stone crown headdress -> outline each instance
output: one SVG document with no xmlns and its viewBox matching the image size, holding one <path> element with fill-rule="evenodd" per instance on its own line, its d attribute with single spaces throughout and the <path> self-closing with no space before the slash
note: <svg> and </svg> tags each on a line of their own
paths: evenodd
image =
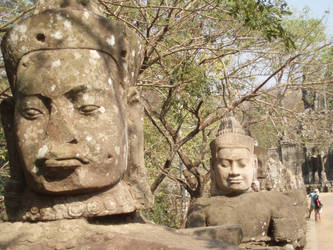
<svg viewBox="0 0 333 250">
<path fill-rule="evenodd" d="M 70 49 L 89 49 L 104 52 L 113 58 L 118 66 L 121 83 L 125 86 L 133 85 L 138 75 L 143 58 L 143 47 L 135 33 L 131 31 L 123 25 L 116 22 L 112 22 L 107 18 L 102 16 L 97 4 L 92 0 L 35 0 L 36 8 L 34 14 L 21 21 L 3 37 L 1 46 L 7 73 L 13 94 L 15 95 L 16 79 L 16 73 L 18 65 L 22 57 L 31 52 L 43 50 Z"/>
<path fill-rule="evenodd" d="M 216 139 L 212 141 L 211 146 L 215 145 L 216 150 L 218 148 L 233 148 L 231 147 L 240 148 L 246 148 L 252 153 L 254 152 L 254 148 L 255 142 L 253 138 L 249 136 L 246 135 L 245 132 L 240 124 L 235 118 L 235 117 L 230 114 L 227 114 L 222 120 L 218 130 Z"/>
</svg>

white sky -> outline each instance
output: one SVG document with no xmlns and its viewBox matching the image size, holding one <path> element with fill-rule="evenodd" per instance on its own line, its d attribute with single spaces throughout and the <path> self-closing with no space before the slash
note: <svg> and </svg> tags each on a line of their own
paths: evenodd
<svg viewBox="0 0 333 250">
<path fill-rule="evenodd" d="M 291 8 L 294 9 L 301 11 L 304 7 L 309 7 L 310 9 L 310 16 L 316 18 L 320 18 L 324 16 L 326 10 L 330 11 L 330 12 L 323 22 L 326 27 L 326 31 L 329 36 L 333 37 L 333 0 L 286 0 L 286 1 Z"/>
</svg>

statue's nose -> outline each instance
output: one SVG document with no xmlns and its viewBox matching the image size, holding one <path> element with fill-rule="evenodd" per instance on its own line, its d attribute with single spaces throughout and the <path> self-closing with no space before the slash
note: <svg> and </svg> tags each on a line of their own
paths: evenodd
<svg viewBox="0 0 333 250">
<path fill-rule="evenodd" d="M 239 166 L 237 162 L 238 161 L 232 161 L 231 166 L 231 174 L 234 175 L 238 175 L 239 173 Z"/>
<path fill-rule="evenodd" d="M 55 109 L 50 114 L 49 122 L 47 127 L 47 131 L 46 131 L 48 139 L 54 142 L 61 144 L 67 143 L 72 144 L 77 144 L 78 140 L 75 135 L 74 128 L 75 121 L 72 118 L 69 111 L 64 110 L 62 111 Z"/>
</svg>

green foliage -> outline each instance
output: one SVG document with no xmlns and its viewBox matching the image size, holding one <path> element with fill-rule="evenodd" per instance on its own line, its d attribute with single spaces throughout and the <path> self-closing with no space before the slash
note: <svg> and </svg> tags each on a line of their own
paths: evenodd
<svg viewBox="0 0 333 250">
<path fill-rule="evenodd" d="M 303 9 L 305 10 L 296 16 L 298 17 L 289 18 L 285 18 L 283 22 L 285 28 L 289 33 L 295 43 L 295 45 L 298 49 L 302 49 L 308 46 L 313 48 L 319 44 L 326 40 L 325 27 L 321 19 L 316 19 L 309 17 L 309 9 Z"/>
<path fill-rule="evenodd" d="M 279 134 L 274 125 L 269 121 L 265 121 L 265 123 L 258 123 L 251 126 L 251 132 L 252 136 L 254 136 L 258 142 L 258 145 L 262 147 L 267 149 L 273 147 L 277 147 L 279 144 Z M 282 129 L 281 125 L 279 127 Z"/>
<path fill-rule="evenodd" d="M 226 5 L 232 16 L 240 19 L 243 24 L 251 29 L 260 31 L 267 40 L 270 41 L 277 38 L 282 38 L 286 47 L 289 48 L 293 48 L 294 44 L 289 33 L 286 30 L 283 24 L 283 17 L 291 14 L 285 1 L 278 1 L 256 0 L 230 0 L 222 2 L 226 2 Z"/>
<path fill-rule="evenodd" d="M 33 4 L 31 0 L 0 0 L 0 26 L 8 21 L 9 21 L 15 17 L 33 6 Z"/>
<path fill-rule="evenodd" d="M 5 184 L 9 179 L 10 177 L 9 172 L 9 168 L 8 164 L 7 166 L 2 165 L 0 171 L 0 196 L 3 195 L 4 195 L 4 188 Z"/>
<path fill-rule="evenodd" d="M 157 224 L 167 226 L 173 228 L 180 228 L 181 224 L 181 219 L 180 217 L 181 211 L 180 199 L 175 198 L 176 193 L 168 189 L 166 185 L 162 185 L 159 189 L 160 191 L 154 195 L 154 204 L 153 208 L 141 211 L 143 216 Z"/>
</svg>

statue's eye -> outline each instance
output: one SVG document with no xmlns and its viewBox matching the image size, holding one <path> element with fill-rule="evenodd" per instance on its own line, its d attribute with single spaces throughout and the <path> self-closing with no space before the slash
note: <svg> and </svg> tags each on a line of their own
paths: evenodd
<svg viewBox="0 0 333 250">
<path fill-rule="evenodd" d="M 84 105 L 80 107 L 79 106 L 79 110 L 82 114 L 86 115 L 89 115 L 94 113 L 99 110 L 100 106 L 94 105 Z"/>
<path fill-rule="evenodd" d="M 238 163 L 241 168 L 243 168 L 247 166 L 247 161 L 245 160 L 240 160 Z"/>
<path fill-rule="evenodd" d="M 221 166 L 225 168 L 230 167 L 230 162 L 226 160 L 222 160 L 220 163 Z"/>
<path fill-rule="evenodd" d="M 23 109 L 21 113 L 22 113 L 23 116 L 27 119 L 32 120 L 36 119 L 44 114 L 43 113 L 43 112 L 38 109 L 34 108 L 26 108 L 24 109 Z"/>
</svg>

